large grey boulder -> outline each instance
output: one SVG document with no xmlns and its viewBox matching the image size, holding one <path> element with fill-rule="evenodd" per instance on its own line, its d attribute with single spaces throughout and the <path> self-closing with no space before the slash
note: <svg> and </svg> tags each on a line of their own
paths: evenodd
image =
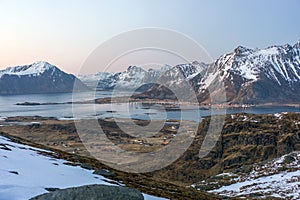
<svg viewBox="0 0 300 200">
<path fill-rule="evenodd" d="M 144 198 L 141 192 L 136 189 L 124 187 L 117 186 L 97 185 L 88 185 L 86 186 L 76 187 L 58 190 L 31 198 L 30 200 L 143 200 Z"/>
</svg>

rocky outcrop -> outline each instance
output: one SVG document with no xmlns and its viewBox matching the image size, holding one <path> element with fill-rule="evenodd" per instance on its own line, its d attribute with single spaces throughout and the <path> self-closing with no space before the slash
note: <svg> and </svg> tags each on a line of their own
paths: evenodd
<svg viewBox="0 0 300 200">
<path fill-rule="evenodd" d="M 97 199 L 106 200 L 112 200 L 110 199 L 119 200 L 143 200 L 144 198 L 142 194 L 142 193 L 135 189 L 117 186 L 97 185 L 88 185 L 86 186 L 76 187 L 58 190 L 35 197 L 30 199 L 31 200 L 71 200 L 69 199 L 78 200 L 99 200 Z"/>
<path fill-rule="evenodd" d="M 190 183 L 204 180 L 208 177 L 227 171 L 245 170 L 250 165 L 267 160 L 276 158 L 294 151 L 300 151 L 300 114 L 292 113 L 280 113 L 282 114 L 268 115 L 239 114 L 227 115 L 225 124 L 218 141 L 209 154 L 203 158 L 199 158 L 199 150 L 208 130 L 210 118 L 205 118 L 199 125 L 198 133 L 193 143 L 180 159 L 165 169 L 163 169 L 159 172 L 153 174 L 168 179 Z"/>
</svg>

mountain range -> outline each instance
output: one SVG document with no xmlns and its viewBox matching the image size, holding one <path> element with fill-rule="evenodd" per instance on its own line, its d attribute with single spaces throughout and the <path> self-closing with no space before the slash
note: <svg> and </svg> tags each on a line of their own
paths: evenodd
<svg viewBox="0 0 300 200">
<path fill-rule="evenodd" d="M 146 70 L 137 66 L 129 66 L 125 71 L 116 73 L 105 72 L 89 75 L 80 75 L 77 79 L 74 75 L 65 73 L 55 66 L 45 62 L 38 62 L 28 65 L 13 67 L 9 67 L 0 71 L 0 94 L 54 93 L 59 92 L 72 92 L 74 83 L 77 80 L 76 89 L 81 91 L 88 90 L 88 86 L 93 89 L 102 90 L 110 90 L 116 88 L 122 90 L 134 89 L 143 92 L 137 98 L 176 99 L 176 96 L 168 88 L 175 85 L 179 87 L 184 83 L 188 83 L 192 87 L 192 91 L 196 96 L 200 103 L 208 103 L 212 102 L 212 96 L 222 96 L 225 92 L 226 98 L 223 103 L 228 103 L 237 104 L 244 103 L 249 104 L 272 103 L 300 103 L 300 40 L 294 45 L 281 45 L 273 46 L 262 49 L 252 49 L 241 46 L 239 46 L 230 53 L 222 55 L 212 63 L 208 64 L 198 62 L 186 63 L 173 66 L 166 65 L 159 69 L 150 69 Z"/>
<path fill-rule="evenodd" d="M 80 80 L 90 87 L 95 88 L 95 86 L 97 90 L 108 90 L 113 89 L 117 87 L 124 90 L 141 86 L 156 82 L 158 78 L 165 72 L 171 69 L 173 67 L 166 65 L 159 69 L 152 69 L 146 70 L 140 67 L 136 66 L 129 66 L 125 71 L 121 72 L 114 73 L 106 72 L 99 72 L 95 74 L 87 75 L 80 75 L 78 76 Z M 144 90 L 149 88 L 144 86 Z"/>
<path fill-rule="evenodd" d="M 32 64 L 28 65 L 13 67 L 9 67 L 5 69 L 0 71 L 0 94 L 19 94 L 42 93 L 51 93 L 72 92 L 74 82 L 77 81 L 77 89 L 80 91 L 85 91 L 89 88 L 73 75 L 65 73 L 55 66 L 48 63 L 39 61 Z"/>
<path fill-rule="evenodd" d="M 139 67 L 133 66 L 128 67 L 125 71 L 117 73 L 101 72 L 95 75 L 80 76 L 80 79 L 86 83 L 94 78 L 93 81 L 98 81 L 97 89 L 106 90 L 115 88 L 122 89 L 142 88 L 143 94 L 138 97 L 146 98 L 176 98 L 175 95 L 171 96 L 167 86 L 170 86 L 175 84 L 179 85 L 183 82 L 188 82 L 193 88 L 199 102 L 203 103 L 207 103 L 211 102 L 211 95 L 218 96 L 218 93 L 226 93 L 226 103 L 245 103 L 249 104 L 266 103 L 300 103 L 300 41 L 292 46 L 288 44 L 280 46 L 280 45 L 268 47 L 263 49 L 252 49 L 241 46 L 239 46 L 232 52 L 221 56 L 212 63 L 208 64 L 196 62 L 184 64 L 180 64 L 173 67 L 167 66 L 157 70 L 152 69 L 146 70 Z M 164 86 L 154 83 L 164 83 Z M 221 84 L 224 90 L 219 89 Z"/>
</svg>

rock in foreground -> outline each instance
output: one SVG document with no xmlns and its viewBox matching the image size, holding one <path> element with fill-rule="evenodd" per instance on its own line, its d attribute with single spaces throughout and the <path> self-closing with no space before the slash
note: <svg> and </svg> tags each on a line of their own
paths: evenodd
<svg viewBox="0 0 300 200">
<path fill-rule="evenodd" d="M 119 200 L 143 200 L 144 198 L 142 194 L 142 193 L 135 189 L 117 186 L 95 185 L 88 185 L 86 186 L 76 187 L 58 190 L 57 190 L 53 192 L 40 195 L 36 197 L 31 198 L 30 200 L 67 200 L 71 199 L 76 200 L 95 200 L 99 199 L 104 200 L 112 200 L 110 199 Z"/>
</svg>

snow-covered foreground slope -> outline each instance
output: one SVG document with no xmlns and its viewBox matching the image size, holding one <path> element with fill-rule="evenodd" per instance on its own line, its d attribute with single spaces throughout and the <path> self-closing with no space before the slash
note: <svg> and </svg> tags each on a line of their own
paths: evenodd
<svg viewBox="0 0 300 200">
<path fill-rule="evenodd" d="M 77 166 L 72 166 L 64 164 L 68 161 L 56 159 L 40 154 L 47 151 L 15 143 L 4 137 L 0 136 L 0 199 L 18 200 L 27 199 L 47 192 L 46 188 L 65 188 L 93 184 L 98 184 L 113 185 L 106 181 L 110 180 L 99 175 L 95 175 L 92 170 L 87 170 Z M 144 194 L 145 199 L 153 200 L 158 199 L 164 199 Z"/>
<path fill-rule="evenodd" d="M 227 179 L 231 184 L 209 191 L 215 193 L 227 196 L 232 196 L 243 197 L 251 195 L 251 196 L 264 197 L 275 197 L 285 199 L 294 199 L 292 200 L 300 199 L 300 152 L 295 152 L 288 154 L 281 157 L 268 162 L 264 164 L 255 164 L 251 172 L 242 174 L 225 173 L 217 175 L 220 179 Z"/>
</svg>

